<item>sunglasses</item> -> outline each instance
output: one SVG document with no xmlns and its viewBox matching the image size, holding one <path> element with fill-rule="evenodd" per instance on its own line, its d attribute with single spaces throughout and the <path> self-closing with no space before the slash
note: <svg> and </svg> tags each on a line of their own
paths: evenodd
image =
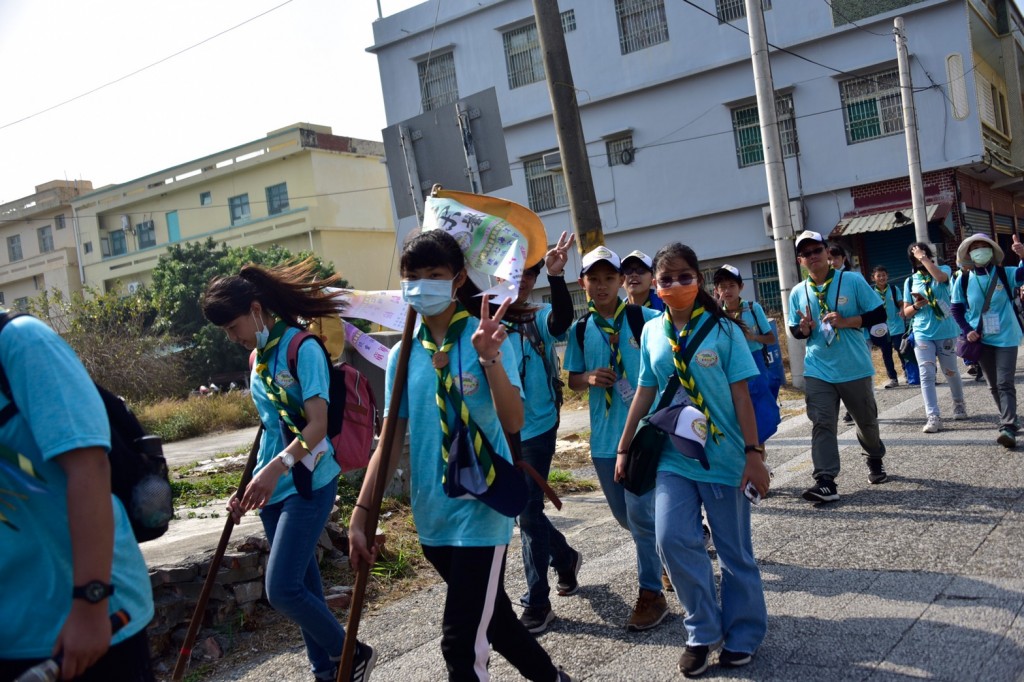
<svg viewBox="0 0 1024 682">
<path fill-rule="evenodd" d="M 660 276 L 656 279 L 659 288 L 665 289 L 669 288 L 678 282 L 680 285 L 687 286 L 691 285 L 698 280 L 694 274 L 685 273 L 674 277 L 666 276 Z"/>
<path fill-rule="evenodd" d="M 651 271 L 646 268 L 639 266 L 635 266 L 631 267 L 624 267 L 622 270 L 622 274 L 627 275 L 641 275 L 650 273 Z"/>
<path fill-rule="evenodd" d="M 809 258 L 809 257 L 821 254 L 826 248 L 823 246 L 817 246 L 819 247 L 804 250 L 798 253 L 798 257 L 803 258 Z"/>
</svg>

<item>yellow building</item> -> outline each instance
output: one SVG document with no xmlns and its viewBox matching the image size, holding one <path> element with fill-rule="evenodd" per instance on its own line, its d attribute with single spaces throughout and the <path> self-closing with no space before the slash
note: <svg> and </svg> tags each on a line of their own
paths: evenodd
<svg viewBox="0 0 1024 682">
<path fill-rule="evenodd" d="M 310 250 L 328 262 L 357 289 L 397 288 L 396 243 L 382 143 L 333 135 L 330 127 L 301 123 L 272 132 L 261 139 L 121 184 L 102 188 L 71 201 L 79 229 L 85 285 L 108 291 L 119 289 L 129 294 L 150 281 L 152 271 L 169 244 L 212 238 L 233 247 L 279 245 L 293 252 Z"/>
<path fill-rule="evenodd" d="M 90 181 L 53 181 L 36 186 L 35 194 L 0 205 L 0 304 L 15 309 L 25 310 L 29 300 L 46 290 L 58 289 L 66 296 L 81 289 L 80 261 L 77 252 L 70 204 L 73 198 L 93 189 Z"/>
</svg>

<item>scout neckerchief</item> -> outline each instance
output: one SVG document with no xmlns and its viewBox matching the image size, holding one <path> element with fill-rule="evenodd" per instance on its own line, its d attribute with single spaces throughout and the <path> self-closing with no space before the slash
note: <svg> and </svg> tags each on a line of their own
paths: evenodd
<svg viewBox="0 0 1024 682">
<path fill-rule="evenodd" d="M 831 311 L 828 301 L 828 293 L 832 282 L 836 275 L 836 271 L 830 267 L 826 280 L 820 286 L 814 283 L 810 275 L 805 282 L 805 291 L 807 286 L 815 293 L 819 307 L 819 320 Z M 837 284 L 837 289 L 841 285 L 842 271 L 839 271 L 839 280 Z M 839 330 L 833 327 L 836 339 L 838 340 L 839 334 Z M 836 295 L 837 307 L 838 305 L 838 290 Z M 807 297 L 809 301 L 809 293 Z"/>
<path fill-rule="evenodd" d="M 427 324 L 421 324 L 417 337 L 424 349 L 431 354 L 431 363 L 435 370 L 436 384 L 435 398 L 438 409 L 442 434 L 442 457 L 445 464 L 443 471 L 447 473 L 447 465 L 454 438 L 453 432 L 448 423 L 447 404 L 449 400 L 459 418 L 468 430 L 472 447 L 481 465 L 488 487 L 494 481 L 495 473 L 493 468 L 490 447 L 486 442 L 475 421 L 471 419 L 469 412 L 461 393 L 455 390 L 450 367 L 449 352 L 459 343 L 471 314 L 458 302 L 454 314 L 450 320 L 443 340 L 440 346 L 435 343 Z"/>
<path fill-rule="evenodd" d="M 597 327 L 607 336 L 610 349 L 609 366 L 614 369 L 617 375 L 623 378 L 627 376 L 619 346 L 621 326 L 625 316 L 626 302 L 617 298 L 613 322 L 609 323 L 597 310 L 593 300 L 588 300 L 588 308 Z M 614 385 L 605 388 L 605 409 L 606 413 L 610 410 L 614 389 Z"/>
<path fill-rule="evenodd" d="M 742 298 L 739 298 L 739 306 L 737 310 L 733 311 L 729 310 L 727 304 L 724 302 L 722 307 L 724 312 L 735 320 L 740 320 L 741 317 L 744 310 L 744 302 Z"/>
<path fill-rule="evenodd" d="M 683 330 L 677 333 L 668 308 L 664 314 L 664 330 L 673 354 L 673 359 L 677 375 L 695 407 L 701 410 L 705 416 L 709 431 L 715 442 L 719 443 L 723 434 L 713 421 L 710 411 L 694 379 L 684 358 L 688 338 L 697 326 L 701 317 L 705 311 L 704 307 L 698 304 L 693 309 L 689 320 Z"/>
<path fill-rule="evenodd" d="M 272 328 L 267 342 L 263 348 L 257 350 L 257 355 L 254 367 L 257 374 L 264 383 L 268 397 L 274 405 L 283 423 L 299 442 L 302 447 L 307 453 L 311 451 L 302 434 L 301 430 L 297 427 L 289 413 L 289 409 L 296 411 L 299 417 L 304 420 L 305 416 L 304 409 L 301 403 L 293 404 L 285 389 L 276 384 L 269 368 L 269 361 L 275 354 L 288 326 L 283 320 L 278 320 Z"/>
<path fill-rule="evenodd" d="M 933 310 L 933 312 L 937 319 L 942 319 L 946 316 L 939 306 L 933 292 L 931 284 L 933 280 L 932 276 L 926 272 L 917 272 L 924 286 L 926 300 Z"/>
<path fill-rule="evenodd" d="M 644 303 L 643 303 L 641 307 L 648 308 L 653 308 L 652 300 L 650 292 L 649 292 L 647 297 Z"/>
</svg>

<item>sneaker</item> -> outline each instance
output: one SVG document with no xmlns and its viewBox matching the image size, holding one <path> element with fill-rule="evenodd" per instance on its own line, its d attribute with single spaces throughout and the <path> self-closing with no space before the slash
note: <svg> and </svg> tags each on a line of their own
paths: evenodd
<svg viewBox="0 0 1024 682">
<path fill-rule="evenodd" d="M 573 682 L 571 677 L 560 668 L 558 670 L 558 675 L 557 682 Z"/>
<path fill-rule="evenodd" d="M 879 484 L 884 482 L 888 479 L 884 466 L 882 458 L 872 458 L 867 458 L 867 463 L 869 470 L 869 474 L 868 479 L 871 484 Z"/>
<path fill-rule="evenodd" d="M 721 667 L 732 668 L 744 666 L 748 664 L 752 661 L 752 654 L 741 652 L 735 652 L 724 648 L 720 653 L 718 662 Z"/>
<path fill-rule="evenodd" d="M 686 677 L 696 677 L 704 673 L 708 667 L 708 661 L 709 647 L 705 645 L 695 646 L 687 644 L 678 662 L 678 670 Z"/>
<path fill-rule="evenodd" d="M 351 682 L 367 682 L 374 667 L 377 657 L 377 652 L 369 645 L 359 642 L 357 642 L 352 664 Z"/>
<path fill-rule="evenodd" d="M 960 420 L 968 418 L 968 415 L 965 403 L 963 402 L 954 402 L 954 406 L 952 418 L 954 420 Z"/>
<path fill-rule="evenodd" d="M 654 628 L 662 622 L 668 613 L 668 608 L 664 593 L 641 589 L 636 604 L 626 626 L 628 631 L 644 631 Z"/>
<path fill-rule="evenodd" d="M 539 634 L 545 631 L 547 627 L 555 618 L 552 608 L 551 609 L 550 605 L 541 607 L 526 607 L 520 619 L 523 626 L 532 634 Z"/>
<path fill-rule="evenodd" d="M 825 476 L 816 479 L 816 484 L 803 493 L 802 498 L 811 502 L 831 502 L 839 500 L 839 496 L 835 482 L 832 478 Z"/>
<path fill-rule="evenodd" d="M 980 367 L 976 364 L 973 364 L 967 367 L 967 373 L 969 376 L 976 377 L 978 376 Z"/>
<path fill-rule="evenodd" d="M 938 433 L 941 429 L 941 421 L 939 417 L 935 416 L 928 416 L 925 424 L 921 431 L 924 433 Z"/>
<path fill-rule="evenodd" d="M 842 418 L 842 421 L 847 424 L 853 423 L 853 418 L 851 414 L 847 411 L 848 412 L 845 412 Z"/>
<path fill-rule="evenodd" d="M 663 566 L 661 578 L 664 591 L 669 592 L 674 592 L 674 587 L 671 582 L 671 580 L 665 568 Z"/>
<path fill-rule="evenodd" d="M 704 523 L 702 528 L 703 532 L 703 536 L 704 546 L 707 553 L 711 558 L 715 558 L 717 554 L 717 551 L 713 543 L 713 540 L 710 528 Z"/>
<path fill-rule="evenodd" d="M 575 555 L 570 571 L 563 573 L 558 571 L 558 582 L 556 585 L 556 591 L 559 596 L 570 596 L 576 594 L 579 589 L 578 576 L 582 563 L 582 556 L 580 552 L 572 550 Z"/>
<path fill-rule="evenodd" d="M 1008 427 L 1004 427 L 999 430 L 999 435 L 996 442 L 1008 449 L 1016 446 L 1016 435 L 1013 430 Z"/>
<path fill-rule="evenodd" d="M 899 384 L 897 379 L 891 379 L 883 385 L 884 389 L 896 388 Z"/>
</svg>

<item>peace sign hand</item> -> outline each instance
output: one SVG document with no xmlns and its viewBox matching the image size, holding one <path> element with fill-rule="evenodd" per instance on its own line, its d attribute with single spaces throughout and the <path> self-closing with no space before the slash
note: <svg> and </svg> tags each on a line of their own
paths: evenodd
<svg viewBox="0 0 1024 682">
<path fill-rule="evenodd" d="M 563 231 L 554 247 L 545 254 L 545 265 L 549 275 L 558 276 L 562 275 L 568 259 L 568 249 L 572 246 L 575 241 L 575 234 L 569 234 Z"/>
<path fill-rule="evenodd" d="M 1019 236 L 1015 233 L 1013 237 L 1011 248 L 1013 251 L 1019 258 L 1024 259 L 1024 244 L 1021 243 Z"/>
<path fill-rule="evenodd" d="M 507 337 L 507 332 L 501 321 L 512 301 L 512 297 L 506 297 L 492 317 L 487 300 L 482 301 L 479 326 L 471 337 L 471 341 L 481 361 L 488 362 L 497 357 L 500 351 L 500 347 Z"/>
<path fill-rule="evenodd" d="M 806 314 L 801 310 L 797 310 L 797 314 L 800 316 L 799 328 L 802 334 L 806 336 L 810 335 L 815 325 L 815 324 L 809 303 L 806 310 Z"/>
</svg>

